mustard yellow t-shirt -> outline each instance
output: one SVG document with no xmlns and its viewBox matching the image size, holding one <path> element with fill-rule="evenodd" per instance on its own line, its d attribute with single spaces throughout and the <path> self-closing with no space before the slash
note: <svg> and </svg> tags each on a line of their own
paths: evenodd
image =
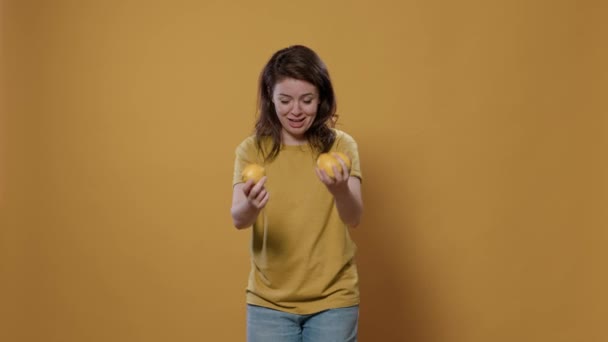
<svg viewBox="0 0 608 342">
<path fill-rule="evenodd" d="M 308 145 L 294 146 L 283 146 L 278 156 L 271 162 L 264 164 L 263 158 L 255 143 L 255 138 L 251 135 L 237 147 L 233 184 L 241 183 L 241 170 L 250 163 L 257 163 L 265 167 L 267 179 L 266 188 L 270 195 L 267 205 L 260 213 L 252 228 L 251 269 L 246 294 L 247 303 L 297 314 L 309 314 L 332 308 L 352 306 L 359 303 L 358 275 L 355 260 L 356 244 L 352 241 L 347 227 L 340 218 L 333 197 L 315 173 L 316 155 Z M 360 162 L 356 142 L 351 136 L 340 130 L 336 130 L 336 140 L 330 152 L 343 152 L 352 159 L 351 176 L 361 178 Z M 270 141 L 265 141 L 266 146 L 270 146 Z"/>
</svg>

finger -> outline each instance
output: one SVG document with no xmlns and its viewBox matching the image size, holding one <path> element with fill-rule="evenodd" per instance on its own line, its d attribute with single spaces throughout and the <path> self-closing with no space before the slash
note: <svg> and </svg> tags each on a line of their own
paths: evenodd
<svg viewBox="0 0 608 342">
<path fill-rule="evenodd" d="M 335 155 L 341 165 L 341 175 L 343 176 L 342 179 L 346 179 L 349 178 L 350 174 L 350 173 L 347 166 L 345 161 L 338 156 L 337 154 Z"/>
<path fill-rule="evenodd" d="M 323 175 L 323 183 L 325 183 L 325 185 L 331 185 L 335 183 L 336 181 L 336 179 L 328 174 L 327 173 L 325 170 L 322 169 L 318 171 L 322 173 L 320 174 Z"/>
<path fill-rule="evenodd" d="M 248 197 L 249 201 L 255 201 L 258 196 L 263 189 L 264 191 L 264 188 L 261 188 L 259 185 L 259 181 L 250 191 L 247 197 Z"/>
<path fill-rule="evenodd" d="M 343 180 L 343 176 L 342 172 L 340 172 L 337 166 L 332 166 L 332 167 L 334 174 L 335 182 L 341 182 Z"/>
<path fill-rule="evenodd" d="M 342 159 L 339 154 L 335 153 L 332 153 L 332 154 L 338 161 L 341 165 L 341 175 L 343 175 L 342 179 L 348 179 L 350 176 L 350 172 L 346 163 L 346 160 Z"/>
<path fill-rule="evenodd" d="M 254 202 L 256 199 L 259 193 L 259 191 L 256 191 L 252 189 L 247 197 L 248 201 L 250 202 Z"/>
<path fill-rule="evenodd" d="M 248 198 L 251 200 L 255 200 L 255 199 L 259 194 L 262 189 L 266 189 L 263 187 L 264 183 L 261 179 L 260 181 L 253 186 L 249 193 Z"/>
<path fill-rule="evenodd" d="M 253 180 L 249 180 L 244 184 L 243 191 L 246 196 L 249 196 L 249 194 L 252 189 L 254 185 L 254 184 Z"/>
<path fill-rule="evenodd" d="M 316 168 L 314 169 L 315 173 L 319 179 L 319 180 L 323 181 L 323 177 L 321 173 L 320 174 L 320 169 L 318 168 Z"/>
<path fill-rule="evenodd" d="M 255 199 L 260 202 L 261 202 L 261 201 L 264 197 L 265 196 L 266 196 L 268 192 L 264 189 L 262 189 L 258 194 Z"/>
<path fill-rule="evenodd" d="M 320 179 L 324 184 L 329 185 L 333 183 L 333 181 L 331 177 L 322 169 L 318 168 L 316 168 L 316 171 Z"/>
<path fill-rule="evenodd" d="M 315 172 L 317 176 L 322 183 L 326 183 L 326 182 L 325 178 L 322 172 L 319 168 L 315 168 Z"/>
<path fill-rule="evenodd" d="M 255 190 L 253 191 L 259 192 L 264 186 L 266 182 L 267 178 L 268 177 L 264 176 L 256 183 L 253 189 Z"/>
<path fill-rule="evenodd" d="M 265 206 L 269 199 L 269 194 L 267 191 L 265 195 L 260 202 L 260 208 L 263 208 Z"/>
</svg>

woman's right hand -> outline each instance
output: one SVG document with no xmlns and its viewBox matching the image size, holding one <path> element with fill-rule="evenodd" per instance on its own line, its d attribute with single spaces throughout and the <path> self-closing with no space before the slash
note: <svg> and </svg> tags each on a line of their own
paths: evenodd
<svg viewBox="0 0 608 342">
<path fill-rule="evenodd" d="M 253 180 L 249 180 L 244 184 L 243 189 L 243 193 L 251 205 L 258 210 L 264 208 L 269 198 L 269 194 L 266 189 L 265 184 L 267 179 L 266 175 L 260 179 L 260 181 L 254 184 Z"/>
<path fill-rule="evenodd" d="M 234 226 L 239 229 L 250 227 L 256 220 L 258 215 L 268 202 L 269 198 L 269 194 L 265 187 L 265 184 L 267 179 L 265 175 L 255 185 L 252 179 L 244 183 L 239 183 L 234 186 L 233 193 L 233 198 L 231 212 Z"/>
</svg>

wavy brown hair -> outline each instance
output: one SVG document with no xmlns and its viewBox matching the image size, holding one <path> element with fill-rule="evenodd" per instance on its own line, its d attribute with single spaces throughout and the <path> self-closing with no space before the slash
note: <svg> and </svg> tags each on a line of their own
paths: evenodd
<svg viewBox="0 0 608 342">
<path fill-rule="evenodd" d="M 256 143 L 266 161 L 272 161 L 279 154 L 281 147 L 281 134 L 282 126 L 278 118 L 272 99 L 275 84 L 286 78 L 292 78 L 313 84 L 319 92 L 319 104 L 316 116 L 310 128 L 305 132 L 305 136 L 312 149 L 318 154 L 328 152 L 336 139 L 336 134 L 332 129 L 337 121 L 336 111 L 337 107 L 333 88 L 327 67 L 315 52 L 309 48 L 301 45 L 295 45 L 277 51 L 266 64 L 259 77 L 258 94 L 258 106 L 259 116 L 255 125 Z M 267 137 L 271 138 L 272 146 L 269 151 L 265 149 L 262 142 Z"/>
</svg>

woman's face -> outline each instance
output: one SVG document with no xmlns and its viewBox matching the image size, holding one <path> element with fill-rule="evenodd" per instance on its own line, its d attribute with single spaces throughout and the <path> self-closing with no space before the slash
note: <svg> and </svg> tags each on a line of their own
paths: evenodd
<svg viewBox="0 0 608 342">
<path fill-rule="evenodd" d="M 312 84 L 305 81 L 289 78 L 285 78 L 275 84 L 272 97 L 276 112 L 282 126 L 282 142 L 286 145 L 298 145 L 306 142 L 304 134 L 311 126 L 317 114 L 317 110 L 319 105 L 319 97 L 317 88 Z"/>
</svg>

